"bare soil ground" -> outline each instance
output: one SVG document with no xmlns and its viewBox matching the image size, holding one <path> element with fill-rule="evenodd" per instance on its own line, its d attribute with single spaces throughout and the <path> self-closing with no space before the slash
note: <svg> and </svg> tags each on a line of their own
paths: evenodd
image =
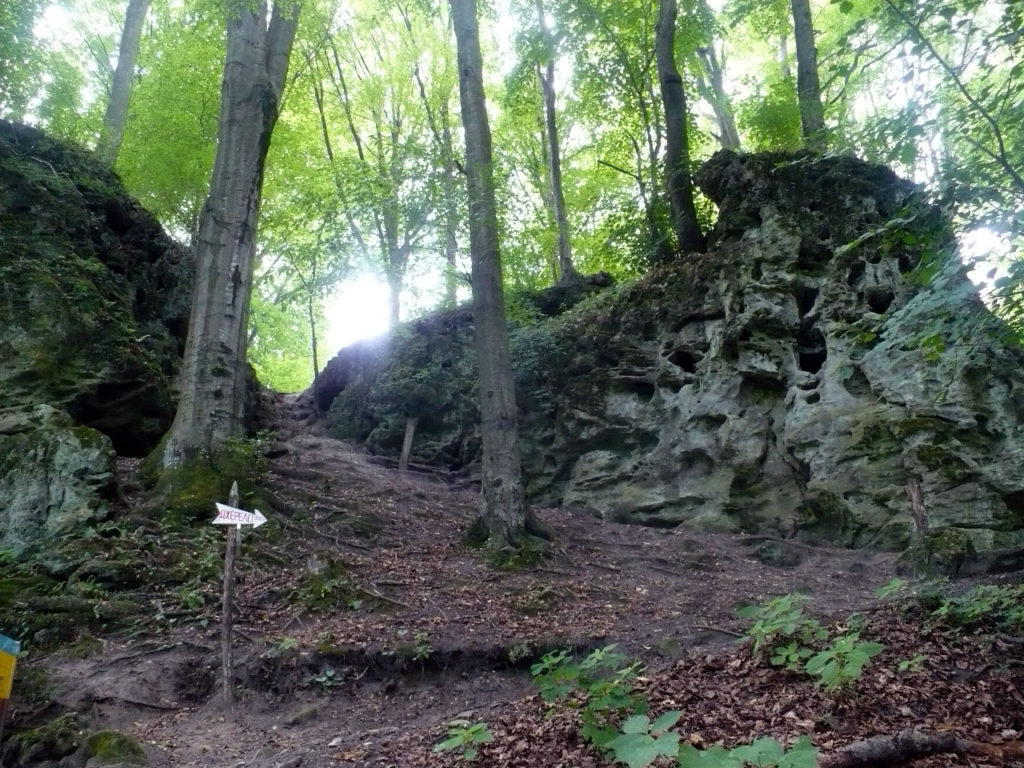
<svg viewBox="0 0 1024 768">
<path fill-rule="evenodd" d="M 476 765 L 566 768 L 608 765 L 578 738 L 575 713 L 565 708 L 548 712 L 530 684 L 529 664 L 550 649 L 570 647 L 583 651 L 613 643 L 648 665 L 642 681 L 655 711 L 681 709 L 680 733 L 694 744 L 740 744 L 762 735 L 784 739 L 808 733 L 823 752 L 871 735 L 915 728 L 953 732 L 984 741 L 1017 740 L 1024 728 L 1022 649 L 1015 638 L 924 631 L 921 624 L 881 605 L 873 592 L 894 576 L 894 555 L 774 542 L 792 562 L 787 568 L 765 564 L 753 556 L 765 538 L 625 527 L 577 509 L 538 510 L 557 537 L 546 559 L 521 571 L 495 571 L 460 540 L 478 505 L 476 493 L 432 474 L 388 469 L 347 443 L 312 434 L 290 419 L 286 402 L 281 439 L 272 448 L 266 483 L 281 501 L 267 525 L 244 535 L 240 556 L 237 601 L 235 708 L 224 707 L 219 690 L 219 583 L 210 583 L 186 600 L 171 587 L 155 605 L 163 620 L 146 633 L 102 639 L 103 652 L 83 659 L 61 653 L 35 661 L 61 683 L 61 704 L 86 714 L 97 724 L 131 733 L 146 746 L 153 767 L 455 766 L 459 756 L 432 753 L 453 717 L 487 721 L 496 739 L 482 749 Z M 808 611 L 828 622 L 843 622 L 855 611 L 867 617 L 865 635 L 887 645 L 853 692 L 837 701 L 815 688 L 811 679 L 756 662 L 736 638 L 745 626 L 736 616 L 737 607 L 793 591 L 810 596 Z M 995 765 L 973 758 L 932 758 L 917 765 Z M 898 662 L 922 654 L 919 669 L 898 674 Z"/>
</svg>

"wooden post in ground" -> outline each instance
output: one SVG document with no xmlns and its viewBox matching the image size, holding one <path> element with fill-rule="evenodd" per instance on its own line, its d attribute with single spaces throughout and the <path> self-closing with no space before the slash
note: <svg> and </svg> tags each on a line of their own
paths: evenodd
<svg viewBox="0 0 1024 768">
<path fill-rule="evenodd" d="M 241 524 L 228 526 L 226 551 L 224 565 L 222 603 L 222 652 L 223 702 L 230 711 L 233 707 L 234 699 L 232 644 L 233 620 L 234 566 L 238 547 Z M 239 492 L 237 482 L 234 482 L 229 493 L 229 505 L 236 508 L 239 503 Z"/>
<path fill-rule="evenodd" d="M 407 470 L 411 453 L 415 431 L 417 425 L 418 419 L 412 417 L 407 420 L 402 449 L 399 464 L 399 470 L 403 472 Z"/>
</svg>

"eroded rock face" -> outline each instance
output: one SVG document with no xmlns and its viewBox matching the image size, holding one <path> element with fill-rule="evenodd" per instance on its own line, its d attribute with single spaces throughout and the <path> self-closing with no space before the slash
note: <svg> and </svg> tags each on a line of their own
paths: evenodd
<svg viewBox="0 0 1024 768">
<path fill-rule="evenodd" d="M 173 417 L 172 388 L 184 343 L 191 300 L 192 268 L 189 257 L 134 200 L 129 198 L 117 178 L 85 152 L 60 143 L 31 128 L 0 122 L 0 406 L 27 407 L 46 402 L 67 411 L 76 420 L 109 436 L 121 454 L 143 456 L 158 442 Z"/>
<path fill-rule="evenodd" d="M 20 558 L 46 552 L 53 542 L 106 518 L 114 481 L 113 452 L 140 457 L 152 450 L 169 426 L 174 414 L 174 382 L 180 364 L 191 300 L 192 270 L 190 258 L 124 190 L 116 176 L 86 152 L 52 140 L 37 130 L 0 121 L 0 552 Z"/>
<path fill-rule="evenodd" d="M 963 532 L 978 551 L 1019 545 L 1024 539 L 1024 355 L 1004 342 L 1005 330 L 985 309 L 958 264 L 948 226 L 909 184 L 883 169 L 848 158 L 777 155 L 739 156 L 723 151 L 701 169 L 697 183 L 721 208 L 709 253 L 653 272 L 635 283 L 607 290 L 560 315 L 520 323 L 511 336 L 518 380 L 525 476 L 534 502 L 591 507 L 611 518 L 652 525 L 797 534 L 860 546 L 902 548 L 919 531 L 949 528 Z M 420 322 L 420 331 L 380 344 L 374 354 L 346 349 L 332 363 L 340 389 L 320 391 L 321 402 L 334 400 L 331 417 L 337 430 L 369 441 L 372 450 L 397 453 L 406 416 L 422 416 L 415 458 L 463 467 L 478 455 L 472 398 L 460 385 L 473 360 L 469 319 L 450 334 L 440 316 Z M 402 398 L 420 380 L 436 398 Z M 921 505 L 912 506 L 907 484 L 920 488 Z"/>
<path fill-rule="evenodd" d="M 64 536 L 76 534 L 85 526 L 104 520 L 108 515 L 107 502 L 115 487 L 115 455 L 109 438 L 90 428 L 75 425 L 66 414 L 48 405 L 40 405 L 28 410 L 0 412 L 0 549 L 17 559 L 36 553 L 41 548 Z"/>
</svg>

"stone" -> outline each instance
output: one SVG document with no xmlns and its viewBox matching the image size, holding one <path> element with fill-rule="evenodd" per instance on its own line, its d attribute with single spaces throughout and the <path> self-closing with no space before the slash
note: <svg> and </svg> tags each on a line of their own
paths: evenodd
<svg viewBox="0 0 1024 768">
<path fill-rule="evenodd" d="M 36 129 L 0 121 L 0 324 L 0 404 L 22 408 L 47 403 L 67 412 L 76 422 L 107 434 L 122 455 L 144 456 L 155 446 L 173 419 L 175 376 L 180 365 L 191 302 L 193 267 L 189 253 L 165 234 L 158 223 L 127 195 L 118 178 L 88 152 L 53 140 Z"/>
<path fill-rule="evenodd" d="M 608 519 L 671 528 L 760 533 L 783 539 L 899 550 L 913 542 L 919 527 L 959 532 L 977 553 L 1021 547 L 1024 535 L 1024 353 L 1006 339 L 1007 329 L 980 301 L 958 259 L 950 225 L 910 182 L 854 158 L 775 153 L 743 156 L 720 151 L 695 176 L 720 213 L 706 254 L 657 268 L 633 282 L 601 288 L 574 305 L 552 304 L 552 314 L 513 311 L 510 335 L 526 489 L 532 503 L 592 508 Z M 359 439 L 373 452 L 398 456 L 406 418 L 419 418 L 412 460 L 472 472 L 480 460 L 470 311 L 464 308 L 422 318 L 384 339 L 341 350 L 314 392 L 335 435 Z M 925 519 L 916 521 L 908 488 L 920 487 Z"/>
<path fill-rule="evenodd" d="M 28 410 L 0 410 L 0 549 L 17 559 L 38 553 L 84 527 L 102 522 L 109 514 L 107 502 L 115 488 L 115 456 L 110 439 L 89 427 L 75 425 L 68 415 L 48 405 L 40 405 Z"/>
</svg>

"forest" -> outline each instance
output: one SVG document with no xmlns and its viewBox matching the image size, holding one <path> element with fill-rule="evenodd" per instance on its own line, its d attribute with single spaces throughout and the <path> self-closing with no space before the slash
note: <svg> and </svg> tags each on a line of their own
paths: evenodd
<svg viewBox="0 0 1024 768">
<path fill-rule="evenodd" d="M 927 187 L 954 217 L 961 234 L 975 233 L 973 253 L 1004 267 L 1020 244 L 1022 196 L 1020 9 L 1014 2 L 911 3 L 849 0 L 792 7 L 786 2 L 666 3 L 548 1 L 482 4 L 479 10 L 503 267 L 509 289 L 546 286 L 567 270 L 633 277 L 677 247 L 666 176 L 666 152 L 677 153 L 687 168 L 721 148 L 751 151 L 815 148 L 886 164 Z M 308 2 L 281 12 L 299 16 L 266 167 L 248 354 L 264 382 L 282 391 L 300 391 L 336 349 L 325 347 L 326 311 L 341 282 L 365 274 L 388 286 L 387 310 L 377 310 L 392 323 L 468 297 L 469 241 L 463 171 L 465 159 L 452 22 L 447 3 L 408 2 Z M 194 242 L 213 164 L 225 39 L 222 3 L 212 2 L 25 1 L 5 4 L 0 43 L 0 117 L 41 125 L 51 134 L 92 148 L 98 141 L 130 191 L 182 242 Z M 660 87 L 657 29 L 664 29 L 673 18 L 673 63 L 681 79 L 680 115 L 667 114 Z M 702 230 L 710 227 L 714 207 L 699 194 L 693 205 Z M 121 105 L 115 121 L 107 106 Z"/>
<path fill-rule="evenodd" d="M 1014 0 L 350 0 L 19 0 L 0 4 L 0 760 L 10 768 L 396 766 L 776 768 L 1017 765 L 1024 757 L 1024 376 L 1024 54 L 1024 6 Z"/>
</svg>

